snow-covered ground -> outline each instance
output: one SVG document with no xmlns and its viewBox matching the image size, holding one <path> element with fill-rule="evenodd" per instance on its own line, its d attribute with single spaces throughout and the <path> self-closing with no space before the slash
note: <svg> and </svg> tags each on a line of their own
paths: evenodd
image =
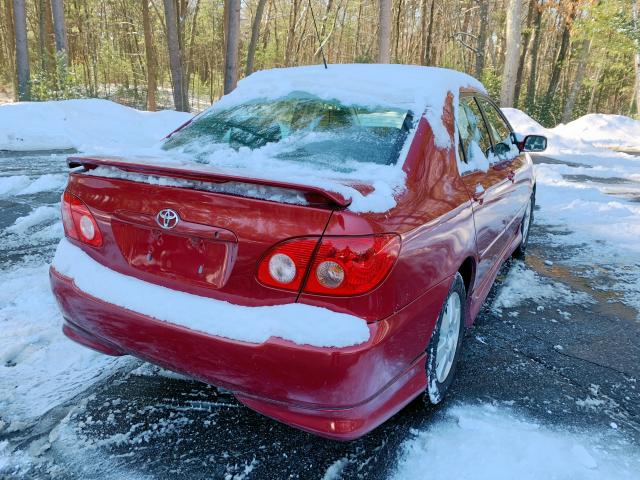
<svg viewBox="0 0 640 480">
<path fill-rule="evenodd" d="M 6 154 L 0 155 L 0 295 L 0 388 L 0 432 L 18 430 L 50 409 L 66 401 L 112 372 L 130 359 L 114 359 L 94 352 L 69 341 L 61 332 L 62 319 L 49 286 L 48 268 L 55 246 L 63 235 L 59 214 L 59 199 L 67 179 L 66 157 L 58 154 L 23 157 Z M 76 100 L 71 101 L 0 105 L 0 150 L 81 149 L 105 148 L 127 144 L 146 145 L 153 143 L 188 119 L 189 115 L 173 112 L 141 112 L 103 100 Z"/>
<path fill-rule="evenodd" d="M 610 431 L 573 431 L 545 426 L 514 413 L 507 407 L 486 404 L 477 406 L 456 406 L 449 409 L 445 419 L 435 422 L 427 431 L 412 431 L 414 438 L 404 444 L 398 468 L 393 477 L 397 480 L 427 478 L 425 473 L 447 472 L 442 478 L 477 480 L 535 480 L 546 479 L 569 480 L 636 480 L 640 471 L 640 451 L 619 438 L 613 424 Z"/>
<path fill-rule="evenodd" d="M 66 172 L 63 155 L 43 155 L 20 162 L 20 157 L 0 157 L 0 203 L 5 214 L 0 214 L 0 338 L 0 434 L 18 430 L 56 405 L 63 403 L 131 360 L 114 359 L 89 351 L 65 339 L 60 330 L 62 320 L 48 286 L 47 268 L 62 233 L 58 215 L 60 193 L 65 186 Z M 547 130 L 519 111 L 507 110 L 508 117 L 520 133 L 543 133 L 549 137 L 548 160 L 535 166 L 538 180 L 536 222 L 558 233 L 549 237 L 550 247 L 579 246 L 576 264 L 607 263 L 621 281 L 612 287 L 630 305 L 640 306 L 640 245 L 637 241 L 640 224 L 640 157 L 614 152 L 601 146 L 640 147 L 639 123 L 626 118 L 600 115 Z M 607 431 L 570 431 L 541 425 L 505 407 L 460 405 L 449 409 L 446 418 L 419 432 L 405 443 L 396 478 L 422 478 L 425 472 L 447 470 L 452 478 L 491 478 L 628 479 L 640 470 L 638 450 L 622 441 L 614 425 Z M 32 150 L 39 148 L 56 149 L 99 150 L 111 146 L 122 147 L 128 142 L 144 148 L 181 124 L 188 116 L 167 112 L 155 114 L 141 113 L 102 100 L 0 106 L 0 149 Z M 497 312 L 521 302 L 561 305 L 595 300 L 562 285 L 548 282 L 519 263 L 512 270 L 492 307 Z M 0 442 L 0 471 L 32 462 L 31 453 L 13 451 L 7 441 Z M 327 473 L 327 478 L 338 478 L 346 463 L 338 460 Z"/>
<path fill-rule="evenodd" d="M 549 145 L 535 168 L 537 183 L 537 202 L 541 207 L 536 213 L 536 222 L 544 224 L 561 233 L 548 239 L 550 248 L 569 245 L 580 246 L 579 255 L 574 260 L 577 264 L 592 265 L 597 262 L 617 271 L 621 281 L 614 287 L 630 306 L 640 307 L 640 206 L 640 156 L 611 150 L 603 145 L 631 150 L 640 150 L 640 121 L 616 115 L 592 114 L 552 129 L 546 129 L 522 112 L 514 109 L 503 109 L 518 133 L 539 133 L 548 136 Z"/>
</svg>

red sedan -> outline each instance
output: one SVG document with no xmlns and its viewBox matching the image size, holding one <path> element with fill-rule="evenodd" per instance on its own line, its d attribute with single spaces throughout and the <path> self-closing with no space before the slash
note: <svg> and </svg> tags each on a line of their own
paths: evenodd
<svg viewBox="0 0 640 480">
<path fill-rule="evenodd" d="M 546 138 L 518 136 L 478 82 L 463 74 L 441 69 L 392 65 L 333 65 L 328 68 L 306 67 L 259 72 L 240 82 L 238 89 L 167 137 L 150 157 L 70 157 L 72 171 L 61 205 L 65 234 L 50 269 L 51 285 L 65 318 L 64 333 L 75 341 L 109 355 L 129 354 L 232 391 L 240 402 L 272 418 L 325 437 L 344 440 L 357 438 L 379 425 L 424 391 L 432 403 L 440 402 L 454 378 L 465 326 L 471 326 L 505 258 L 525 252 L 535 197 L 532 163 L 526 152 L 544 150 Z"/>
</svg>

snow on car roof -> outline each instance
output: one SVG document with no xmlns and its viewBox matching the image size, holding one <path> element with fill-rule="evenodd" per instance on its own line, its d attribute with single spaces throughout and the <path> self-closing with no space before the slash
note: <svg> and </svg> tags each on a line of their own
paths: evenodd
<svg viewBox="0 0 640 480">
<path fill-rule="evenodd" d="M 393 64 L 330 64 L 327 69 L 320 65 L 273 69 L 256 72 L 240 81 L 234 91 L 224 97 L 211 108 L 217 110 L 259 98 L 275 99 L 296 91 L 303 91 L 328 100 L 337 100 L 348 105 L 377 106 L 403 108 L 421 113 L 428 106 L 442 106 L 449 90 L 455 94 L 462 88 L 469 88 L 485 92 L 481 83 L 467 74 L 443 68 Z"/>
</svg>

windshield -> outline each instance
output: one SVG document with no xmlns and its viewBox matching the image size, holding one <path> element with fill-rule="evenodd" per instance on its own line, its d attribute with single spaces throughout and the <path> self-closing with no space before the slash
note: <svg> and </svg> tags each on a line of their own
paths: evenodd
<svg viewBox="0 0 640 480">
<path fill-rule="evenodd" d="M 194 156 L 195 161 L 207 162 L 207 156 L 225 148 L 257 150 L 269 145 L 269 157 L 315 164 L 338 170 L 348 162 L 369 162 L 384 165 L 395 164 L 412 124 L 412 114 L 408 110 L 388 108 L 375 108 L 341 104 L 335 101 L 329 101 L 304 93 L 293 93 L 285 97 L 274 100 L 258 100 L 238 105 L 231 108 L 205 113 L 166 140 L 162 148 L 166 150 L 179 149 Z"/>
</svg>

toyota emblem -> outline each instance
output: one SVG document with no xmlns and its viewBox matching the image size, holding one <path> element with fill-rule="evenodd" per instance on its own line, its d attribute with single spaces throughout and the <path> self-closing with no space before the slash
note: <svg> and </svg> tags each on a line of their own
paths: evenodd
<svg viewBox="0 0 640 480">
<path fill-rule="evenodd" d="M 159 226 L 164 229 L 172 229 L 179 223 L 180 218 L 177 212 L 171 209 L 164 209 L 159 211 L 156 217 L 156 221 Z"/>
</svg>

